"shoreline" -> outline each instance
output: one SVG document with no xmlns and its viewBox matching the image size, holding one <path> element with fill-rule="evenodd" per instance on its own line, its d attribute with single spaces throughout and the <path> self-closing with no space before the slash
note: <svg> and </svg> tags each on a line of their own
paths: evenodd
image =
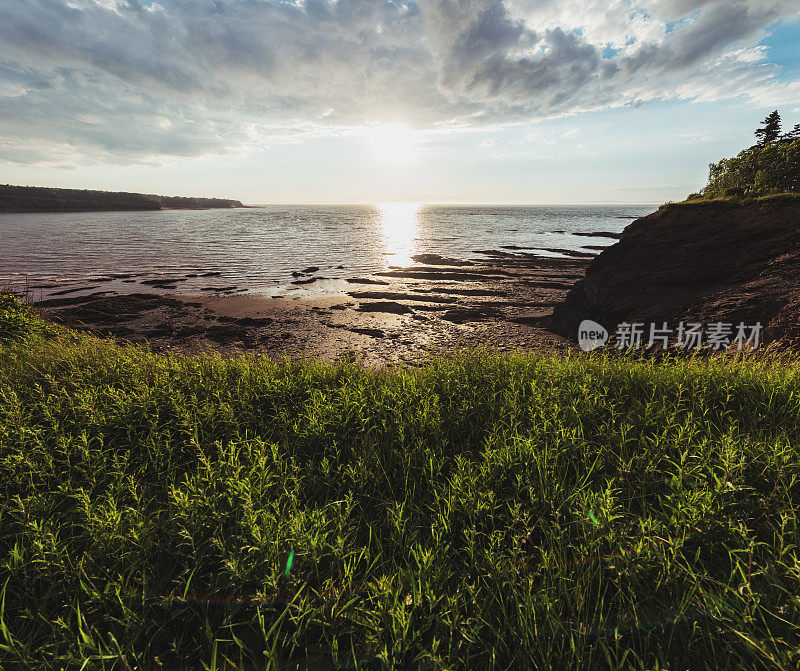
<svg viewBox="0 0 800 671">
<path fill-rule="evenodd" d="M 54 214 L 85 213 L 100 212 L 104 213 L 123 212 L 143 212 L 176 211 L 194 211 L 238 209 L 258 209 L 257 206 L 253 206 L 241 205 L 243 206 L 195 207 L 191 208 L 187 207 L 134 208 L 107 209 L 103 208 L 78 208 L 56 209 L 1 209 L 0 214 Z"/>
<path fill-rule="evenodd" d="M 96 291 L 88 294 L 51 297 L 32 304 L 43 317 L 66 326 L 149 346 L 158 351 L 198 353 L 212 349 L 228 356 L 249 352 L 279 357 L 331 359 L 344 356 L 371 365 L 414 365 L 434 352 L 486 346 L 493 351 L 572 349 L 574 344 L 548 329 L 552 309 L 564 299 L 570 287 L 582 277 L 593 256 L 551 257 L 503 249 L 481 251 L 488 258 L 464 260 L 429 254 L 417 255 L 415 265 L 345 279 L 347 290 L 296 297 L 271 297 L 242 293 L 193 294 L 141 292 Z M 313 275 L 303 283 L 313 284 L 317 278 Z M 153 286 L 147 289 L 174 288 Z"/>
<path fill-rule="evenodd" d="M 156 211 L 164 209 L 227 209 L 243 207 L 243 202 L 234 199 L 199 196 L 170 196 L 132 192 L 49 187 L 26 186 L 6 184 L 0 184 L 0 213 L 48 213 L 134 211 Z"/>
</svg>

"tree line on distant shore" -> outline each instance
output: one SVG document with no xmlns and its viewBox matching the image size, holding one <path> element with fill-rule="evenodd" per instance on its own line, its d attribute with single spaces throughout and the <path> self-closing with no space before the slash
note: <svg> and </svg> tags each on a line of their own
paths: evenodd
<svg viewBox="0 0 800 671">
<path fill-rule="evenodd" d="M 783 193 L 800 193 L 800 124 L 795 124 L 792 130 L 786 133 L 782 133 L 782 121 L 779 113 L 777 109 L 764 119 L 761 126 L 754 133 L 758 140 L 756 144 L 744 150 L 734 157 L 709 164 L 709 182 L 700 194 L 692 194 L 696 197 L 714 198 L 719 197 L 752 197 Z"/>
<path fill-rule="evenodd" d="M 169 196 L 135 193 L 22 186 L 0 185 L 0 211 L 100 211 L 125 210 L 195 209 L 243 207 L 242 202 L 227 199 Z"/>
</svg>

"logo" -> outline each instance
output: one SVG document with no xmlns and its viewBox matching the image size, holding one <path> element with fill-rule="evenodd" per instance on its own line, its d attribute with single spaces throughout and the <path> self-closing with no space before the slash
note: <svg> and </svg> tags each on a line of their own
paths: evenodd
<svg viewBox="0 0 800 671">
<path fill-rule="evenodd" d="M 591 351 L 605 345 L 609 337 L 608 331 L 601 325 L 596 322 L 587 319 L 580 323 L 578 331 L 578 339 L 579 345 L 583 351 Z"/>
<path fill-rule="evenodd" d="M 588 352 L 603 346 L 611 340 L 614 347 L 621 350 L 634 349 L 650 349 L 659 344 L 663 350 L 675 349 L 698 350 L 708 349 L 719 350 L 734 348 L 739 350 L 748 349 L 756 349 L 759 345 L 764 327 L 760 322 L 750 326 L 742 322 L 737 324 L 722 322 L 715 322 L 707 324 L 699 322 L 680 322 L 675 328 L 671 328 L 667 322 L 646 324 L 642 322 L 629 323 L 625 322 L 618 324 L 612 335 L 599 323 L 587 319 L 581 322 L 578 331 L 578 342 L 582 350 Z"/>
</svg>

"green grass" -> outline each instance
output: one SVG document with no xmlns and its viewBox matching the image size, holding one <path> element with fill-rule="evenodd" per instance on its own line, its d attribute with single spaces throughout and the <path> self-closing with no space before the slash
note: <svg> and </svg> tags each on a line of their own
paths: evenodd
<svg viewBox="0 0 800 671">
<path fill-rule="evenodd" d="M 752 204 L 772 205 L 780 203 L 796 203 L 800 202 L 800 194 L 792 193 L 780 193 L 761 196 L 751 197 L 691 197 L 683 201 L 677 202 L 669 202 L 661 205 L 658 210 L 689 207 L 728 207 L 732 208 Z"/>
<path fill-rule="evenodd" d="M 800 571 L 797 512 L 800 500 L 800 362 L 767 356 L 651 362 L 611 356 L 465 355 L 438 358 L 415 370 L 369 370 L 352 364 L 271 362 L 267 358 L 169 357 L 67 331 L 45 330 L 28 315 L 29 328 L 0 337 L 0 665 L 5 669 L 294 668 L 310 659 L 311 668 L 796 668 L 800 660 Z"/>
</svg>

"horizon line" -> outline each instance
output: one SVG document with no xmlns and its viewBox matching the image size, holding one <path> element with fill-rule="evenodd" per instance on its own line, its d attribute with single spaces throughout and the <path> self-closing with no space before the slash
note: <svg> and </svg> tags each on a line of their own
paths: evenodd
<svg viewBox="0 0 800 671">
<path fill-rule="evenodd" d="M 621 201 L 591 201 L 569 202 L 479 201 L 398 201 L 394 200 L 378 201 L 365 200 L 360 202 L 354 201 L 281 201 L 269 202 L 241 201 L 247 207 L 300 206 L 370 206 L 397 205 L 436 206 L 469 207 L 473 206 L 488 207 L 531 207 L 554 206 L 585 206 L 608 205 L 650 207 L 660 205 L 662 201 L 637 202 Z"/>
</svg>

